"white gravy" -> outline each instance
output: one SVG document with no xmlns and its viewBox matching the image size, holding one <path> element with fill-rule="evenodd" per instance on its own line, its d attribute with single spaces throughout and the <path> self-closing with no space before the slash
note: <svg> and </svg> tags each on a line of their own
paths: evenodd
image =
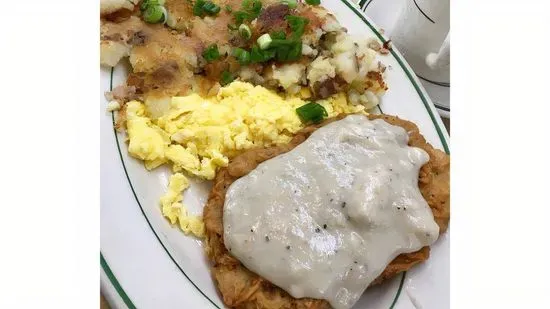
<svg viewBox="0 0 550 309">
<path fill-rule="evenodd" d="M 229 251 L 249 269 L 283 289 L 296 298 L 308 297 L 327 300 L 335 309 L 351 308 L 369 285 L 397 255 L 414 251 L 431 244 L 438 238 L 439 228 L 428 205 L 418 189 L 419 168 L 429 160 L 428 154 L 422 149 L 408 146 L 408 134 L 403 128 L 391 125 L 382 120 L 371 120 L 361 115 L 351 115 L 317 130 L 304 142 L 291 151 L 264 162 L 248 174 L 234 182 L 228 190 L 224 207 L 224 242 Z"/>
</svg>

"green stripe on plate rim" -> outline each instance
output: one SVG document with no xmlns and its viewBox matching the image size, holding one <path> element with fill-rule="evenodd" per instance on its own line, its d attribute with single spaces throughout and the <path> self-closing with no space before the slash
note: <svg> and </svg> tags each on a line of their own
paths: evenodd
<svg viewBox="0 0 550 309">
<path fill-rule="evenodd" d="M 137 307 L 135 306 L 122 287 L 111 270 L 108 264 L 104 258 L 101 252 L 100 253 L 100 264 L 105 273 L 115 289 L 124 302 L 128 308 L 132 309 L 136 309 Z"/>
<path fill-rule="evenodd" d="M 115 123 L 114 112 L 112 114 L 113 130 L 117 144 L 117 148 L 120 156 L 121 162 L 135 199 L 140 209 L 150 228 L 165 251 L 177 267 L 199 292 L 217 308 L 221 308 L 213 301 L 191 280 L 171 255 L 153 228 L 142 207 L 136 194 L 126 168 L 120 147 L 118 136 L 114 127 Z M 424 95 L 421 90 L 419 85 L 405 66 L 402 59 L 396 54 L 394 50 L 391 50 L 391 53 L 398 62 L 405 73 L 413 85 L 424 105 L 437 132 L 444 149 L 447 154 L 449 154 L 449 149 L 446 140 Z M 135 307 L 120 285 L 118 281 L 110 269 L 101 255 L 101 265 L 116 290 L 129 308 L 133 309 Z M 347 5 L 376 35 L 380 40 L 385 41 L 385 39 L 369 22 L 365 17 L 362 12 L 358 11 L 353 5 L 346 0 L 340 0 Z M 406 272 L 403 272 L 398 289 L 389 309 L 393 309 L 401 293 L 403 286 Z M 112 90 L 113 76 L 114 68 L 112 68 L 110 79 L 110 90 Z M 377 106 L 382 114 L 381 106 Z"/>
</svg>

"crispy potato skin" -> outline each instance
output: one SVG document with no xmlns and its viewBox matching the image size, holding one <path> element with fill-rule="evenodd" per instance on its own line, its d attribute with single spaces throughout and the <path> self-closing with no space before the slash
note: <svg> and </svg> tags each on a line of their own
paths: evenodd
<svg viewBox="0 0 550 309">
<path fill-rule="evenodd" d="M 295 137 L 287 144 L 274 147 L 250 150 L 234 158 L 227 167 L 219 171 L 215 180 L 204 210 L 204 217 L 207 235 L 206 250 L 208 256 L 212 263 L 212 272 L 225 304 L 231 308 L 246 309 L 312 309 L 331 308 L 327 301 L 308 298 L 295 299 L 283 290 L 244 267 L 241 263 L 228 252 L 223 242 L 223 209 L 226 191 L 232 182 L 247 174 L 264 161 L 291 150 L 304 141 L 317 129 L 331 122 L 344 118 L 347 115 L 341 115 L 317 125 L 308 126 L 297 133 Z M 420 133 L 416 125 L 410 122 L 394 116 L 380 115 L 369 115 L 370 120 L 380 118 L 391 124 L 403 127 L 409 134 L 409 145 L 423 149 L 430 155 L 430 160 L 420 170 L 418 184 L 421 192 L 431 208 L 436 222 L 440 228 L 440 233 L 444 233 L 447 229 L 450 216 L 450 188 L 449 184 L 450 168 L 450 157 L 441 151 L 433 148 Z M 393 260 L 384 271 L 371 285 L 375 285 L 400 273 L 425 260 L 429 257 L 429 247 L 425 247 L 418 251 L 400 255 Z"/>
</svg>

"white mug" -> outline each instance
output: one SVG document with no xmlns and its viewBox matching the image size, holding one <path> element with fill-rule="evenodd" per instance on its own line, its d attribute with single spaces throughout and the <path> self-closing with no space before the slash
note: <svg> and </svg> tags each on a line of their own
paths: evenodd
<svg viewBox="0 0 550 309">
<path fill-rule="evenodd" d="M 404 4 L 397 20 L 393 27 L 391 34 L 392 42 L 402 54 L 420 79 L 435 86 L 449 88 L 450 82 L 450 0 L 404 0 Z M 448 105 L 448 88 L 446 92 L 446 98 L 441 97 L 444 89 L 440 89 L 434 93 L 430 91 L 432 87 L 426 87 L 433 101 L 446 101 L 444 105 Z"/>
</svg>

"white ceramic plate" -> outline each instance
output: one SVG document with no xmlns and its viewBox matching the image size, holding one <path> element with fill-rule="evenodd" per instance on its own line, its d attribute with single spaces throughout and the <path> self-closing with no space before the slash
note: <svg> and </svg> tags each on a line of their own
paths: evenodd
<svg viewBox="0 0 550 309">
<path fill-rule="evenodd" d="M 123 83 L 127 72 L 125 66 L 120 65 L 113 70 L 102 68 L 101 73 L 101 279 L 102 291 L 114 308 L 224 308 L 210 275 L 201 242 L 186 236 L 166 221 L 160 213 L 159 198 L 164 193 L 170 174 L 170 170 L 161 168 L 148 173 L 141 163 L 128 156 L 124 135 L 113 131 L 113 115 L 105 113 L 106 101 L 103 94 L 112 87 Z M 377 287 L 368 289 L 354 309 L 421 308 L 434 308 L 443 309 L 449 307 L 449 236 L 447 231 L 432 248 L 430 259 L 425 263 Z M 387 81 L 390 88 L 383 98 L 380 107 L 381 112 L 398 116 L 416 123 L 427 140 L 436 147 L 449 152 L 448 135 L 435 108 L 421 85 L 397 51 L 381 60 L 391 67 L 387 72 Z M 345 0 L 323 1 L 323 3 L 351 33 L 382 38 L 376 28 L 355 5 Z M 197 181 L 184 193 L 184 201 L 190 208 L 191 212 L 200 213 L 206 200 L 210 183 Z"/>
<path fill-rule="evenodd" d="M 396 21 L 399 19 L 400 11 L 406 1 L 411 1 L 409 0 L 352 0 L 360 6 L 361 10 L 379 26 L 385 29 L 385 35 L 391 38 L 393 29 Z M 450 83 L 442 83 L 423 79 L 419 77 L 420 82 L 424 87 L 437 110 L 442 117 L 449 118 L 450 116 Z"/>
</svg>

